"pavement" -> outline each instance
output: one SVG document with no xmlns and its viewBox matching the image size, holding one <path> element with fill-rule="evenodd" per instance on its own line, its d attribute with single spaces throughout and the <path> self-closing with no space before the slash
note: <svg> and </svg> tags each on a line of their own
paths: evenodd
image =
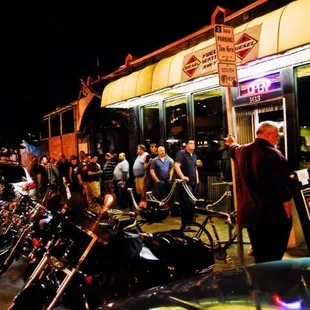
<svg viewBox="0 0 310 310">
<path fill-rule="evenodd" d="M 22 258 L 15 262 L 14 262 L 7 272 L 0 276 L 0 310 L 7 310 L 15 295 L 19 292 L 23 285 L 22 275 L 26 264 L 26 260 Z M 146 224 L 142 226 L 143 231 L 151 233 L 158 231 L 164 231 L 172 229 L 180 229 L 180 217 L 169 217 L 163 221 L 158 223 Z M 240 261 L 237 252 L 237 243 L 231 245 L 227 252 L 231 259 L 229 262 L 216 260 L 215 265 L 215 272 L 238 268 L 240 265 Z M 306 245 L 302 244 L 293 248 L 289 248 L 285 254 L 283 259 L 303 257 L 309 256 L 309 252 Z M 248 250 L 250 246 L 248 237 L 246 232 L 243 232 L 243 239 L 244 259 L 245 265 L 253 264 L 254 260 L 253 257 L 247 254 Z M 221 240 L 226 240 L 228 237 L 228 227 L 223 220 L 219 220 L 216 223 L 217 229 Z M 199 222 L 203 221 L 203 216 L 199 214 L 198 221 Z M 66 309 L 58 306 L 57 310 Z"/>
</svg>

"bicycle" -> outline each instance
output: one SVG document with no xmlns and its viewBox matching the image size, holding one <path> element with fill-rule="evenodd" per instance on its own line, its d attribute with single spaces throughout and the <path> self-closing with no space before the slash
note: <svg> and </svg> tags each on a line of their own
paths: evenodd
<svg viewBox="0 0 310 310">
<path fill-rule="evenodd" d="M 225 198 L 227 197 L 231 200 L 231 191 L 228 186 L 223 195 L 217 200 L 213 203 L 208 203 L 205 207 L 195 206 L 195 213 L 205 215 L 205 218 L 202 223 L 195 221 L 189 222 L 180 228 L 183 233 L 191 237 L 197 238 L 203 241 L 208 247 L 212 247 L 214 252 L 214 257 L 219 260 L 225 261 L 228 263 L 232 263 L 231 257 L 227 254 L 227 250 L 235 241 L 237 237 L 237 232 L 235 228 L 236 219 L 237 211 L 230 212 L 230 213 L 218 211 L 212 209 L 218 204 Z M 223 219 L 228 226 L 228 230 L 229 236 L 228 240 L 224 241 L 220 239 L 214 220 L 214 218 Z M 198 202 L 194 195 L 189 190 L 184 187 L 190 197 L 194 202 Z M 229 186 L 233 183 L 221 182 L 223 183 L 213 183 L 213 185 L 225 185 Z M 206 228 L 208 223 L 210 223 L 214 237 L 210 233 Z"/>
</svg>

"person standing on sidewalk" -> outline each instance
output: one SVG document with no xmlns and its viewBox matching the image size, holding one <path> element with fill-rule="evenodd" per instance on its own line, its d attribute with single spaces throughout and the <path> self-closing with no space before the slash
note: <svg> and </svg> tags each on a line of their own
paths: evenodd
<svg viewBox="0 0 310 310">
<path fill-rule="evenodd" d="M 150 165 L 150 174 L 154 181 L 154 183 L 152 191 L 154 196 L 160 201 L 166 198 L 171 188 L 172 181 L 174 170 L 172 162 L 166 155 L 165 148 L 164 146 L 158 146 L 158 156 L 153 159 Z"/>
<path fill-rule="evenodd" d="M 146 196 L 146 185 L 145 170 L 144 166 L 145 162 L 145 159 L 148 154 L 148 152 L 146 152 L 146 148 L 144 145 L 140 144 L 137 148 L 137 156 L 134 162 L 133 167 L 133 174 L 135 178 L 135 186 L 136 192 L 141 198 L 139 205 L 140 207 L 145 208 L 147 207 Z"/>
<path fill-rule="evenodd" d="M 292 198 L 292 194 L 289 188 L 289 171 L 287 161 L 281 152 L 275 147 L 279 138 L 279 130 L 276 122 L 266 121 L 259 124 L 254 142 L 244 145 L 237 144 L 232 136 L 228 136 L 225 143 L 229 146 L 229 153 L 235 164 L 236 172 L 236 180 L 237 202 L 238 211 L 237 222 L 241 228 L 247 228 L 249 236 L 253 249 L 254 258 L 256 263 L 281 260 L 286 250 L 292 226 L 292 213 L 291 208 Z"/>
<path fill-rule="evenodd" d="M 126 161 L 126 156 L 123 152 L 119 154 L 119 161 L 115 168 L 114 167 L 113 175 L 113 179 L 116 196 L 117 203 L 120 209 L 125 209 L 130 205 L 128 202 L 127 187 L 127 183 L 126 183 L 130 176 L 129 173 L 129 164 L 127 160 Z"/>
<path fill-rule="evenodd" d="M 188 139 L 186 142 L 185 149 L 180 150 L 176 155 L 175 164 L 175 171 L 179 178 L 185 181 L 191 191 L 194 195 L 196 194 L 197 186 L 199 182 L 199 176 L 197 168 L 197 156 L 194 152 L 195 148 L 195 141 L 192 139 Z M 182 225 L 184 225 L 188 222 L 194 220 L 194 205 L 186 192 L 183 187 L 180 187 L 180 205 Z"/>
</svg>

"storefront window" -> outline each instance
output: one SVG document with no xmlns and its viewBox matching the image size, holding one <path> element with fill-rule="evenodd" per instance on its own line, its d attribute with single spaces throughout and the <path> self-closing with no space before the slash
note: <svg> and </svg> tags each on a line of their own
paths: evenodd
<svg viewBox="0 0 310 310">
<path fill-rule="evenodd" d="M 41 131 L 40 129 L 41 135 L 41 139 L 45 139 L 49 138 L 49 123 L 48 119 L 46 119 L 42 121 L 41 124 Z"/>
<path fill-rule="evenodd" d="M 142 108 L 143 120 L 144 144 L 145 143 L 147 147 L 150 143 L 159 143 L 160 138 L 160 134 L 159 113 L 159 106 L 156 102 L 156 104 L 152 104 L 144 107 Z"/>
<path fill-rule="evenodd" d="M 51 138 L 52 137 L 60 136 L 60 114 L 55 115 L 50 118 L 51 134 Z"/>
<path fill-rule="evenodd" d="M 196 148 L 198 155 L 203 162 L 203 171 L 209 174 L 216 174 L 221 172 L 221 166 L 222 154 L 225 148 L 223 137 L 224 137 L 223 122 L 222 94 L 220 89 L 210 91 L 193 95 L 194 102 L 195 124 L 195 130 Z"/>
<path fill-rule="evenodd" d="M 310 91 L 310 65 L 306 66 L 300 67 L 296 69 L 297 83 L 297 91 L 299 123 L 299 132 L 300 138 L 299 157 L 300 167 L 301 169 L 306 168 L 310 168 L 310 120 L 309 113 Z"/>
<path fill-rule="evenodd" d="M 165 102 L 165 112 L 166 118 L 165 116 L 166 132 L 166 141 L 167 151 L 169 155 L 173 158 L 175 158 L 176 153 L 181 149 L 187 137 L 187 117 L 186 102 L 186 98 L 182 97 L 177 99 Z"/>
<path fill-rule="evenodd" d="M 62 134 L 66 134 L 73 133 L 74 131 L 74 110 L 72 109 L 69 110 L 62 113 Z"/>
</svg>

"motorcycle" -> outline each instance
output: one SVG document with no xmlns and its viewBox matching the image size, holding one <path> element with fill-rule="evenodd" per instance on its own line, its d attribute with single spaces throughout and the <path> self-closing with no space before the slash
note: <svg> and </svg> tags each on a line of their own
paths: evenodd
<svg viewBox="0 0 310 310">
<path fill-rule="evenodd" d="M 17 198 L 12 201 L 6 203 L 5 207 L 1 209 L 0 213 L 1 223 L 0 248 L 0 275 L 2 274 L 10 267 L 14 260 L 18 260 L 21 255 L 25 240 L 28 234 L 32 229 L 36 215 L 42 207 L 40 204 L 34 201 L 26 194 L 19 193 Z"/>
<path fill-rule="evenodd" d="M 49 310 L 61 304 L 70 309 L 93 309 L 116 298 L 126 296 L 152 286 L 166 283 L 187 277 L 194 274 L 209 272 L 213 270 L 214 262 L 212 249 L 208 248 L 198 239 L 188 238 L 182 235 L 180 231 L 173 231 L 150 234 L 143 232 L 137 220 L 137 214 L 133 212 L 126 214 L 110 209 L 114 202 L 114 197 L 106 194 L 100 215 L 93 217 L 92 212 L 85 212 L 82 223 L 69 221 L 63 229 L 62 234 L 44 254 L 41 260 L 25 284 L 21 292 L 16 296 L 10 310 L 16 310 L 30 308 L 34 310 L 45 309 Z M 182 257 L 186 253 L 186 264 Z"/>
</svg>

